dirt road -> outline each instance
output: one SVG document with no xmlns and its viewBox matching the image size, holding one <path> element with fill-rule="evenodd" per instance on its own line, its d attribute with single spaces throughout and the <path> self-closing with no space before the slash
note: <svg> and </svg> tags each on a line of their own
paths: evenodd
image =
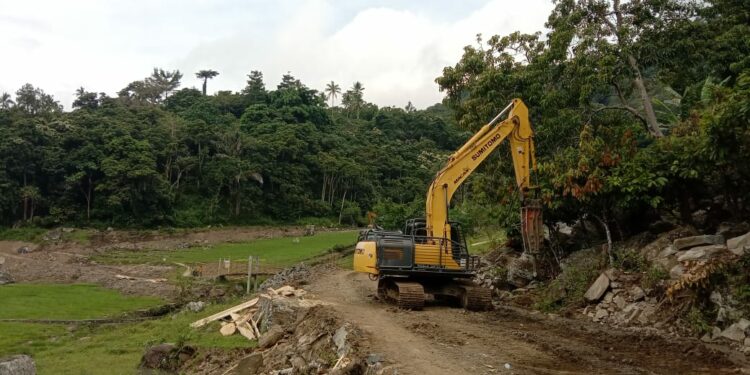
<svg viewBox="0 0 750 375">
<path fill-rule="evenodd" d="M 731 353 L 708 348 L 697 340 L 668 338 L 653 334 L 620 330 L 587 322 L 543 315 L 512 308 L 504 308 L 491 312 L 476 313 L 443 306 L 428 306 L 422 311 L 402 311 L 373 300 L 376 284 L 365 276 L 344 270 L 334 270 L 316 279 L 307 287 L 316 297 L 333 304 L 333 308 L 345 319 L 357 325 L 368 334 L 372 353 L 382 354 L 387 362 L 397 367 L 400 374 L 599 374 L 700 374 L 745 373 L 748 362 Z"/>
</svg>

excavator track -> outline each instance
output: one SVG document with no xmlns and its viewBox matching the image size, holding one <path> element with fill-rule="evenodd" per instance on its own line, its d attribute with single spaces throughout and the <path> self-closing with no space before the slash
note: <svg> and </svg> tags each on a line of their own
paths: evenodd
<svg viewBox="0 0 750 375">
<path fill-rule="evenodd" d="M 485 311 L 493 309 L 492 300 L 492 291 L 487 288 L 476 286 L 463 286 L 464 292 L 462 301 L 462 305 L 466 310 L 475 311 Z"/>
<path fill-rule="evenodd" d="M 378 286 L 378 295 L 379 299 L 393 303 L 399 307 L 399 308 L 413 310 L 420 310 L 423 308 L 425 299 L 424 289 L 422 285 L 416 282 L 381 280 Z"/>
</svg>

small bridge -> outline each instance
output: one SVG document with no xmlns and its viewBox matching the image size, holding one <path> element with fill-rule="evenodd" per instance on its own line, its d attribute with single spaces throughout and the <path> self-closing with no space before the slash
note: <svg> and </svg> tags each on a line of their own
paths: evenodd
<svg viewBox="0 0 750 375">
<path fill-rule="evenodd" d="M 259 258 L 255 257 L 252 261 L 246 260 L 241 260 L 221 259 L 215 262 L 200 264 L 194 268 L 194 274 L 199 277 L 216 279 L 215 278 L 230 276 L 244 276 L 248 277 L 263 276 L 269 276 L 280 272 L 283 268 L 266 265 L 262 263 Z"/>
</svg>

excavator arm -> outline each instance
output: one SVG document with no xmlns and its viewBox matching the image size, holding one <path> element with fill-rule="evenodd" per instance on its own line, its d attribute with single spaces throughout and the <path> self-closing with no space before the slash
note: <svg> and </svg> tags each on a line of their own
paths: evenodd
<svg viewBox="0 0 750 375">
<path fill-rule="evenodd" d="M 536 162 L 534 152 L 533 132 L 528 117 L 528 107 L 519 99 L 515 99 L 491 121 L 485 125 L 449 158 L 448 162 L 437 174 L 428 191 L 426 199 L 426 220 L 425 227 L 428 236 L 450 239 L 451 234 L 448 213 L 449 205 L 454 193 L 475 169 L 508 137 L 510 145 L 517 185 L 522 195 L 522 200 L 532 186 L 530 177 L 532 169 L 536 170 Z M 507 118 L 500 119 L 507 113 Z"/>
</svg>

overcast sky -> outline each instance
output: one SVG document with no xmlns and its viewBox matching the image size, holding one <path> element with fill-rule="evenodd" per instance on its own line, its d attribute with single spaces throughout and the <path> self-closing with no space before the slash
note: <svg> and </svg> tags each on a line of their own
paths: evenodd
<svg viewBox="0 0 750 375">
<path fill-rule="evenodd" d="M 506 34 L 516 30 L 531 32 L 541 30 L 552 7 L 551 0 L 526 0 L 522 2 L 506 0 L 435 0 L 431 1 L 321 0 L 299 1 L 215 0 L 0 0 L 0 90 L 13 93 L 27 81 L 51 94 L 69 109 L 75 89 L 83 85 L 88 91 L 104 92 L 113 95 L 132 81 L 144 78 L 156 67 L 184 72 L 182 87 L 201 87 L 193 73 L 201 69 L 216 69 L 221 75 L 209 82 L 209 93 L 221 90 L 240 91 L 250 70 L 262 70 L 268 88 L 274 88 L 288 70 L 310 88 L 322 89 L 331 79 L 345 89 L 359 79 L 365 86 L 365 99 L 382 106 L 404 106 L 410 100 L 420 109 L 440 101 L 443 96 L 434 82 L 444 66 L 455 64 L 461 56 L 463 46 L 475 43 L 475 34 L 482 33 L 486 38 L 495 34 Z"/>
</svg>

